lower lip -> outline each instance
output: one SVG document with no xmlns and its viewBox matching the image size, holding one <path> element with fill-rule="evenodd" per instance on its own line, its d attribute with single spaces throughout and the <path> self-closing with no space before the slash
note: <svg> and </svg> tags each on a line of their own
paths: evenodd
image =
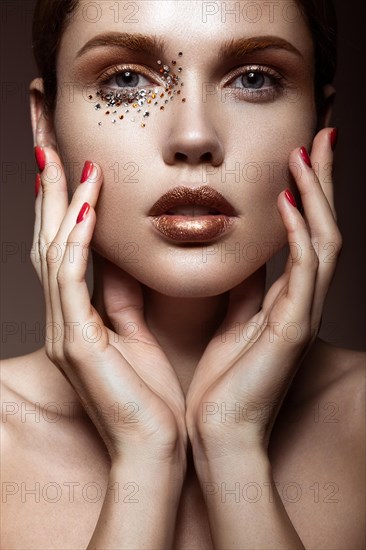
<svg viewBox="0 0 366 550">
<path fill-rule="evenodd" d="M 234 224 L 234 218 L 224 215 L 206 215 L 194 217 L 193 216 L 173 215 L 164 214 L 159 216 L 153 216 L 151 220 L 155 228 L 166 237 L 172 240 L 182 242 L 209 242 L 215 240 L 226 232 Z"/>
</svg>

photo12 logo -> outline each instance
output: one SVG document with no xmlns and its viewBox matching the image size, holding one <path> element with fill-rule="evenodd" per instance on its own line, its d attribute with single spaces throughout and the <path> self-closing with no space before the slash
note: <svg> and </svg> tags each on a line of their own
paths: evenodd
<svg viewBox="0 0 366 550">
<path fill-rule="evenodd" d="M 244 22 L 253 23 L 261 22 L 272 23 L 279 17 L 289 23 L 293 23 L 301 17 L 301 10 L 296 1 L 265 1 L 261 2 L 251 1 L 204 1 L 202 4 L 202 22 L 206 23 L 213 19 L 222 23 L 231 22 L 240 23 Z"/>
</svg>

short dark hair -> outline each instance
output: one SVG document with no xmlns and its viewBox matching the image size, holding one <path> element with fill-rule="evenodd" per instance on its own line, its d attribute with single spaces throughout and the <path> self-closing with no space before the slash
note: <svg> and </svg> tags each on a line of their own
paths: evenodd
<svg viewBox="0 0 366 550">
<path fill-rule="evenodd" d="M 32 34 L 32 40 L 34 56 L 41 76 L 44 82 L 45 96 L 45 107 L 46 113 L 53 113 L 56 105 L 57 95 L 57 81 L 56 64 L 59 47 L 63 33 L 71 17 L 78 6 L 79 0 L 38 0 L 34 12 Z M 323 86 L 332 83 L 336 72 L 337 54 L 337 20 L 333 0 L 296 0 L 312 33 L 315 53 L 315 77 L 314 81 L 315 97 L 318 117 L 324 105 Z"/>
</svg>

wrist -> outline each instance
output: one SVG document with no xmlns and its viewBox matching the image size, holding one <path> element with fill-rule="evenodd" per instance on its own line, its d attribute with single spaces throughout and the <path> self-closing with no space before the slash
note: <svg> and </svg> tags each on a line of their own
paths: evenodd
<svg viewBox="0 0 366 550">
<path fill-rule="evenodd" d="M 123 470 L 130 467 L 134 469 L 142 468 L 154 470 L 170 470 L 181 471 L 184 476 L 187 466 L 186 445 L 181 439 L 177 439 L 174 444 L 164 445 L 142 445 L 139 441 L 137 444 L 125 443 L 116 451 L 110 453 L 111 459 L 111 466 L 117 470 L 120 468 Z"/>
<path fill-rule="evenodd" d="M 181 457 L 180 453 L 174 454 L 169 454 L 169 456 L 161 456 L 161 454 L 152 450 L 144 449 L 143 451 L 135 452 L 131 448 L 129 451 L 114 457 L 111 463 L 111 467 L 110 474 L 119 477 L 125 477 L 127 473 L 133 473 L 143 479 L 162 479 L 174 476 L 183 483 L 187 466 L 186 456 Z"/>
<path fill-rule="evenodd" d="M 133 462 L 121 461 L 113 462 L 109 473 L 108 484 L 110 488 L 118 487 L 120 492 L 129 488 L 132 491 L 134 487 L 139 502 L 159 502 L 162 507 L 165 503 L 171 505 L 178 504 L 184 481 L 185 475 L 185 471 L 180 464 L 171 464 L 159 462 L 153 463 L 137 459 Z"/>
<path fill-rule="evenodd" d="M 259 431 L 239 429 L 233 430 L 231 426 L 226 426 L 216 430 L 210 430 L 195 432 L 194 437 L 190 436 L 193 455 L 196 459 L 203 461 L 213 461 L 222 459 L 223 461 L 228 458 L 235 460 L 236 457 L 250 461 L 258 458 L 262 460 L 268 459 L 268 444 L 260 430 Z"/>
<path fill-rule="evenodd" d="M 189 417 L 187 423 L 189 436 L 194 455 L 201 460 L 210 461 L 229 456 L 233 458 L 236 456 L 252 458 L 249 457 L 264 457 L 268 456 L 267 450 L 269 437 L 268 422 L 270 412 L 267 405 L 264 414 L 260 408 L 260 419 L 249 421 L 243 421 L 241 417 L 237 416 L 240 409 L 237 402 L 235 410 L 235 419 L 232 415 L 227 417 L 218 411 L 202 411 L 200 418 L 195 418 Z"/>
<path fill-rule="evenodd" d="M 268 455 L 267 451 L 264 447 L 254 446 L 248 446 L 233 450 L 218 443 L 215 452 L 207 452 L 207 448 L 200 446 L 192 446 L 194 462 L 197 475 L 200 480 L 210 480 L 220 477 L 231 477 L 236 474 L 237 475 L 251 476 L 257 473 L 268 478 L 272 476 L 271 464 Z"/>
</svg>

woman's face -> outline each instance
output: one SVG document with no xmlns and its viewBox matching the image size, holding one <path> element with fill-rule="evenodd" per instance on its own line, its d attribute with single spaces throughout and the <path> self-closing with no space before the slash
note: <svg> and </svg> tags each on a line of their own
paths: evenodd
<svg viewBox="0 0 366 550">
<path fill-rule="evenodd" d="M 104 181 L 96 208 L 97 222 L 92 242 L 93 248 L 146 285 L 164 294 L 185 297 L 217 295 L 237 285 L 264 264 L 286 241 L 286 233 L 276 206 L 278 193 L 292 184 L 288 168 L 289 153 L 301 144 L 310 147 L 316 126 L 316 114 L 313 90 L 313 47 L 311 35 L 295 2 L 209 2 L 178 0 L 109 1 L 91 2 L 82 0 L 63 36 L 57 66 L 59 88 L 55 116 L 56 139 L 67 170 L 71 190 L 76 189 L 85 159 L 97 162 L 103 170 Z M 166 216 L 175 215 L 170 233 L 160 232 L 152 222 L 151 208 L 161 196 L 177 186 L 193 188 L 208 186 L 222 195 L 235 209 L 225 232 L 216 232 L 217 224 L 209 222 L 218 210 L 205 203 L 198 207 L 166 204 Z M 108 33 L 138 34 L 156 38 L 163 49 L 143 51 L 106 43 L 105 37 L 84 49 L 88 42 Z M 146 91 L 126 106 L 126 89 L 132 86 Z M 116 103 L 108 107 L 105 95 L 110 91 Z M 170 95 L 165 88 L 172 73 L 179 77 L 171 82 Z M 202 232 L 200 228 L 213 225 L 213 233 Z M 164 75 L 158 71 L 165 65 L 170 69 Z"/>
</svg>

